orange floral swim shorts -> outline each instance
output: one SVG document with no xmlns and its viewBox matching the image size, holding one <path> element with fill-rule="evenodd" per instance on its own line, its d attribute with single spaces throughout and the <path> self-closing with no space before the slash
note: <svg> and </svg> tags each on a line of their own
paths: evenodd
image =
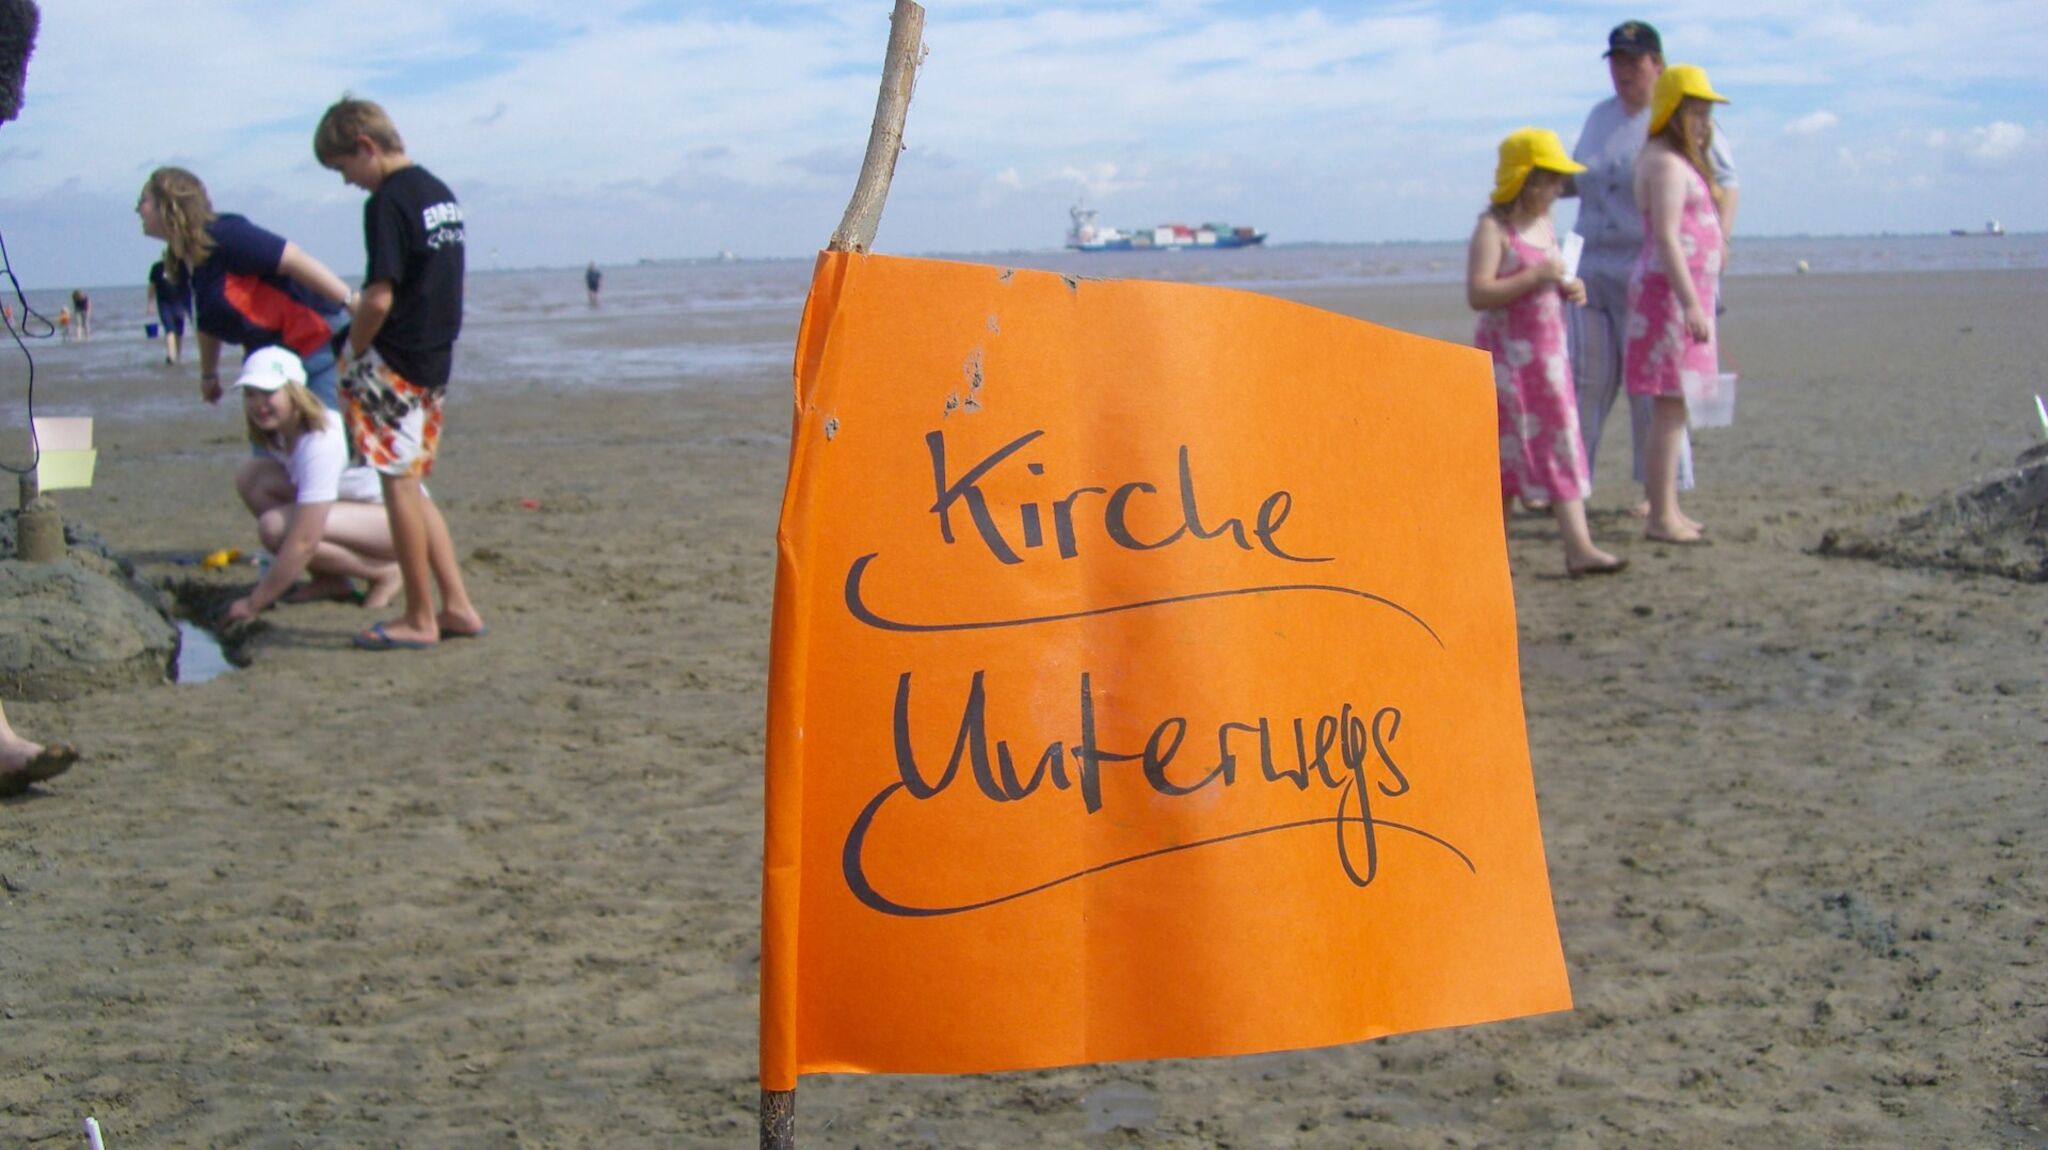
<svg viewBox="0 0 2048 1150">
<path fill-rule="evenodd" d="M 353 363 L 340 384 L 353 456 L 385 476 L 426 478 L 432 472 L 442 425 L 442 388 L 431 388 L 411 383 L 371 354 Z"/>
</svg>

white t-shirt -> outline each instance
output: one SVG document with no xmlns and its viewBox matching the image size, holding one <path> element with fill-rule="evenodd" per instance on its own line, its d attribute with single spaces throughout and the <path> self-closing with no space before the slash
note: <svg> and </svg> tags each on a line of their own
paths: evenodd
<svg viewBox="0 0 2048 1150">
<path fill-rule="evenodd" d="M 265 454 L 283 463 L 296 490 L 296 502 L 300 504 L 330 503 L 338 500 L 376 504 L 382 503 L 381 484 L 375 471 L 366 465 L 350 466 L 345 426 L 340 415 L 332 410 L 324 410 L 326 427 L 318 429 L 307 428 L 288 454 L 266 448 Z"/>
</svg>

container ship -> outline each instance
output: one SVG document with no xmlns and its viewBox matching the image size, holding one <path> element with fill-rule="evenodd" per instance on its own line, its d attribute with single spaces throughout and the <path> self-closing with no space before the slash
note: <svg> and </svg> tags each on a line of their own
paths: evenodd
<svg viewBox="0 0 2048 1150">
<path fill-rule="evenodd" d="M 1995 219 L 1987 222 L 1981 231 L 1973 231 L 1959 228 L 1951 230 L 1950 235 L 1961 237 L 2002 237 L 2006 234 L 2001 223 Z"/>
<path fill-rule="evenodd" d="M 1183 224 L 1163 224 L 1148 230 L 1127 232 L 1096 224 L 1097 211 L 1077 205 L 1070 210 L 1072 226 L 1067 236 L 1066 248 L 1087 252 L 1251 247 L 1262 244 L 1267 236 L 1253 228 L 1214 223 L 1191 226 Z"/>
</svg>

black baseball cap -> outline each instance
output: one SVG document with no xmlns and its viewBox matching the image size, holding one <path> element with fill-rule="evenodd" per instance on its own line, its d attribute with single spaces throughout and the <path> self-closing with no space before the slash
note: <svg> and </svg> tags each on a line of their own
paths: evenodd
<svg viewBox="0 0 2048 1150">
<path fill-rule="evenodd" d="M 1610 57 L 1617 53 L 1636 55 L 1661 54 L 1661 39 L 1656 29 L 1647 23 L 1631 20 L 1616 26 L 1611 32 L 1608 40 L 1609 50 L 1602 57 Z"/>
</svg>

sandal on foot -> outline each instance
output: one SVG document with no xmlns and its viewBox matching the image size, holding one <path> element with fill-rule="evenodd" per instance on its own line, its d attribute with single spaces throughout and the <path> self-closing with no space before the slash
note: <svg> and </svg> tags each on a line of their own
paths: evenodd
<svg viewBox="0 0 2048 1150">
<path fill-rule="evenodd" d="M 351 642 L 356 648 L 369 651 L 416 650 L 426 650 L 436 645 L 431 642 L 393 637 L 386 632 L 384 624 L 380 623 L 371 627 L 368 631 L 355 634 Z"/>
<path fill-rule="evenodd" d="M 78 751 L 69 744 L 55 743 L 46 745 L 18 771 L 0 777 L 0 797 L 11 797 L 25 793 L 32 785 L 53 779 L 67 772 L 79 757 Z"/>
</svg>

